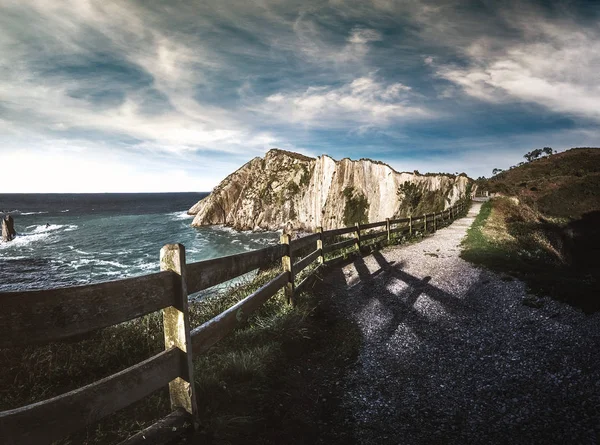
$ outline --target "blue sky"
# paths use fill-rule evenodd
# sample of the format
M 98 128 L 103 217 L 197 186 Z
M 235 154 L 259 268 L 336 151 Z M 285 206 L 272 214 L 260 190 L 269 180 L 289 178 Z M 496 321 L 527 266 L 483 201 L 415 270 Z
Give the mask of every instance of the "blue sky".
M 74 0 L 68 1 L 0 0 L 0 162 L 5 192 L 207 191 L 248 160 L 276 147 L 315 156 L 326 153 L 335 158 L 371 158 L 387 162 L 399 171 L 464 172 L 475 178 L 520 162 L 525 152 L 548 145 L 560 151 L 575 146 L 600 146 L 600 1 L 522 1 L 264 0 L 146 1 Z

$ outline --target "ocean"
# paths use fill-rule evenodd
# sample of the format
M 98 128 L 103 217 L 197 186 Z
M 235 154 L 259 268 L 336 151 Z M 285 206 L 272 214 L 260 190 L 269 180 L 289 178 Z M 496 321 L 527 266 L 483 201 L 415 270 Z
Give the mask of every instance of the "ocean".
M 186 259 L 188 263 L 262 248 L 277 242 L 280 234 L 241 232 L 219 226 L 196 228 L 191 227 L 192 217 L 185 212 L 208 193 L 166 193 L 162 194 L 0 194 L 0 217 L 9 214 L 14 218 L 17 237 L 11 242 L 0 242 L 0 291 L 29 290 L 87 284 L 146 274 L 159 271 L 159 253 L 162 246 L 171 243 L 182 243 L 186 249 Z

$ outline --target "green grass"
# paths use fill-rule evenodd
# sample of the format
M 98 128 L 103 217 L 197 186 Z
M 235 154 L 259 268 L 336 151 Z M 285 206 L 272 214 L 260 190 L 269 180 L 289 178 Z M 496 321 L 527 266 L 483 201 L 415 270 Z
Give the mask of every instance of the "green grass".
M 520 200 L 536 210 L 548 216 L 578 218 L 591 210 L 600 210 L 600 148 L 575 148 L 565 152 L 545 157 L 502 172 L 489 179 L 478 181 L 478 185 L 484 190 L 501 193 L 506 196 L 517 196 Z
M 195 377 L 203 435 L 207 437 L 225 439 L 240 433 L 240 429 L 246 430 L 259 422 L 255 409 L 273 402 L 277 395 L 269 390 L 273 380 L 285 367 L 286 350 L 292 344 L 308 342 L 313 325 L 310 318 L 317 304 L 306 294 L 295 307 L 289 306 L 281 290 L 251 316 L 246 324 L 221 341 L 206 353 L 195 358 Z M 7 410 L 49 398 L 91 383 L 135 364 L 163 350 L 164 346 L 161 313 L 154 313 L 136 320 L 88 334 L 87 338 L 35 347 L 0 350 L 0 410 Z M 57 443 L 64 444 L 97 444 L 116 443 L 170 413 L 168 390 L 165 389 Z M 254 280 L 231 287 L 223 293 L 189 305 L 191 324 L 195 327 L 214 317 L 269 281 L 280 272 L 277 267 L 259 274 Z
M 531 209 L 524 204 L 518 204 L 508 198 L 492 199 L 483 204 L 480 212 L 468 232 L 463 244 L 462 259 L 523 280 L 531 293 L 540 296 L 547 295 L 580 308 L 587 312 L 600 311 L 597 276 L 590 270 L 574 266 L 568 258 L 564 236 L 568 228 L 564 220 L 549 219 Z

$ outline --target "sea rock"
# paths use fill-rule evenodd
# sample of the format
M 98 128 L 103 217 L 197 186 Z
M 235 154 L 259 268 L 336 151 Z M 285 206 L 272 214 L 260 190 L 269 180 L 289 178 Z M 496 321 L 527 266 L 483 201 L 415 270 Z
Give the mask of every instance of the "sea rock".
M 11 215 L 6 215 L 2 220 L 2 240 L 6 242 L 13 240 L 16 235 L 16 232 L 14 228 L 14 220 Z
M 337 161 L 326 155 L 314 158 L 273 148 L 262 158 L 254 158 L 222 181 L 209 195 L 190 208 L 188 213 L 195 216 L 191 226 L 226 225 L 238 230 L 261 230 L 312 231 L 321 225 L 325 230 L 349 225 L 352 212 L 349 206 L 364 205 L 364 218 L 361 222 L 374 222 L 392 218 L 443 210 L 451 206 L 470 192 L 473 181 L 465 175 L 399 173 L 386 164 L 368 159 L 355 161 L 347 158 Z M 397 190 L 405 182 L 415 184 L 420 199 L 417 205 Z

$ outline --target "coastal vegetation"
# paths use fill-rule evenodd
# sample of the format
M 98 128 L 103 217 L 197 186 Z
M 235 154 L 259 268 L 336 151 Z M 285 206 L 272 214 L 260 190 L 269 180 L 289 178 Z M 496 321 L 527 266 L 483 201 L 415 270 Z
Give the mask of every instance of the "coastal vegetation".
M 282 371 L 297 355 L 321 335 L 318 317 L 317 302 L 307 294 L 301 297 L 297 306 L 289 306 L 281 290 L 249 319 L 246 325 L 221 341 L 217 346 L 195 360 L 196 387 L 202 428 L 197 434 L 205 439 L 227 441 L 234 437 L 240 437 L 264 426 L 265 416 L 274 416 L 272 407 L 278 407 L 287 381 L 293 378 Z M 133 365 L 164 349 L 162 317 L 159 312 L 128 322 L 94 332 L 81 338 L 40 346 L 0 350 L 0 410 L 7 410 L 52 397 L 93 382 Z M 63 444 L 108 444 L 121 440 L 170 413 L 169 394 L 165 389 L 59 442 Z M 217 315 L 269 281 L 281 271 L 277 266 L 259 273 L 255 279 L 232 286 L 225 291 L 190 304 L 190 320 L 192 326 L 198 326 Z M 279 412 L 285 420 L 286 408 L 280 408 Z
M 600 149 L 586 148 L 570 150 L 559 154 L 545 153 L 544 157 L 500 173 L 488 180 L 478 179 L 478 185 L 489 191 L 502 195 L 484 204 L 464 242 L 462 257 L 467 260 L 524 280 L 533 294 L 550 296 L 581 308 L 587 312 L 600 311 L 600 260 L 597 254 L 600 246 Z

